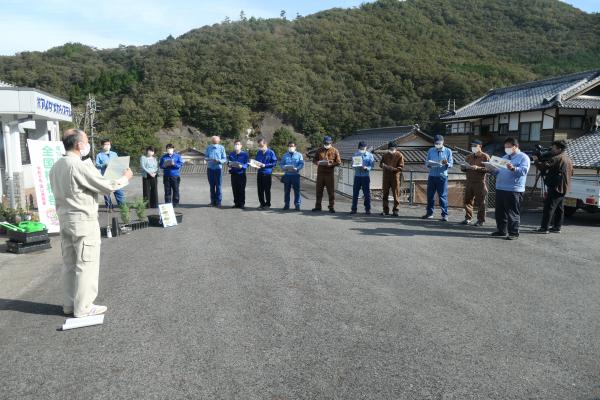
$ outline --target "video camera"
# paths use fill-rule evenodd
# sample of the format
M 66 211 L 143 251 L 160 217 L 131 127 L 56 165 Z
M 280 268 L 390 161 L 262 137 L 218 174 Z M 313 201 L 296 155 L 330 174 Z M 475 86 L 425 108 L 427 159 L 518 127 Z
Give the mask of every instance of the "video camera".
M 546 161 L 551 159 L 554 155 L 550 148 L 545 148 L 538 144 L 538 145 L 535 146 L 535 150 L 533 151 L 531 156 L 533 157 L 533 156 L 537 157 L 538 161 L 542 161 L 540 162 Z

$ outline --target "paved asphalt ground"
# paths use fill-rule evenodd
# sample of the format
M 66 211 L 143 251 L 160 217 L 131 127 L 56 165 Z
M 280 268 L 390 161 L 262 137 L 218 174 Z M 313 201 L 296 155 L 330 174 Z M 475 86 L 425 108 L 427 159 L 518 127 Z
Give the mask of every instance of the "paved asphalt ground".
M 451 212 L 451 223 L 419 220 L 423 208 L 403 208 L 399 219 L 347 215 L 349 200 L 340 201 L 337 215 L 311 213 L 315 191 L 307 183 L 302 212 L 258 211 L 253 176 L 249 179 L 247 211 L 207 208 L 207 186 L 203 177 L 184 177 L 182 183 L 184 224 L 172 229 L 152 228 L 103 242 L 99 303 L 109 305 L 104 325 L 60 333 L 56 328 L 65 320 L 60 314 L 60 245 L 57 237 L 50 252 L 26 256 L 0 255 L 0 399 L 411 399 L 600 399 L 600 217 L 583 214 L 572 220 L 561 235 L 542 236 L 524 233 L 516 243 L 488 237 L 493 224 L 481 229 L 460 227 L 461 210 Z M 536 227 L 540 214 L 525 215 L 524 230 Z M 282 206 L 282 185 L 274 184 L 274 206 Z M 231 204 L 231 191 L 226 184 L 224 204 Z M 139 177 L 128 191 L 139 191 Z

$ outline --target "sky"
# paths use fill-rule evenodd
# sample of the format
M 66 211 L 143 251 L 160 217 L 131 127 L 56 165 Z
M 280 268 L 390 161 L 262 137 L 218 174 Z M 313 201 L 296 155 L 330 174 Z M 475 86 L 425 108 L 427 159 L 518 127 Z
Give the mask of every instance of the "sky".
M 297 14 L 306 15 L 322 10 L 334 7 L 357 7 L 365 0 L 255 0 L 251 1 L 229 0 L 77 0 L 2 0 L 0 11 L 0 55 L 9 55 L 23 51 L 41 51 L 70 42 L 77 42 L 99 48 L 110 48 L 122 45 L 150 45 L 171 35 L 176 37 L 198 27 L 221 22 L 227 17 L 233 20 L 238 20 L 243 9 L 247 17 L 277 18 L 281 10 L 285 10 L 289 18 L 294 18 Z M 589 12 L 600 12 L 600 0 L 564 0 L 568 3 Z

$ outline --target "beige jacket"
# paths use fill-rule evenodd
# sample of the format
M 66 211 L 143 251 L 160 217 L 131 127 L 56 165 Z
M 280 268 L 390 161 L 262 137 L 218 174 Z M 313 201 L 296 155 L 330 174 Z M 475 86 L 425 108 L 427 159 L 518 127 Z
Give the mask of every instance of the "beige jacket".
M 98 221 L 98 207 L 97 198 L 99 194 L 109 194 L 114 191 L 122 188 L 128 184 L 126 176 L 116 180 L 105 179 L 96 168 L 90 159 L 83 161 L 78 155 L 68 152 L 66 156 L 57 161 L 53 166 L 50 172 L 50 184 L 55 197 L 58 216 L 60 222 L 73 221 Z

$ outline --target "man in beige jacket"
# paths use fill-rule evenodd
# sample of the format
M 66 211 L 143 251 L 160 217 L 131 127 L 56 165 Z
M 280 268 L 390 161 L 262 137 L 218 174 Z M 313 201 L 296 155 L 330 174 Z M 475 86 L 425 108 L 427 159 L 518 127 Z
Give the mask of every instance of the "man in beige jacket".
M 103 177 L 90 160 L 81 161 L 90 151 L 90 145 L 86 133 L 76 129 L 71 129 L 64 132 L 63 139 L 66 155 L 55 163 L 50 172 L 50 184 L 55 197 L 60 226 L 63 263 L 64 262 L 62 278 L 64 293 L 63 310 L 66 315 L 73 313 L 76 318 L 104 313 L 108 307 L 92 304 L 97 297 L 99 272 L 100 246 L 101 242 L 97 198 L 99 194 L 107 195 L 127 185 L 132 176 L 131 170 L 127 169 L 119 180 L 113 180 Z

